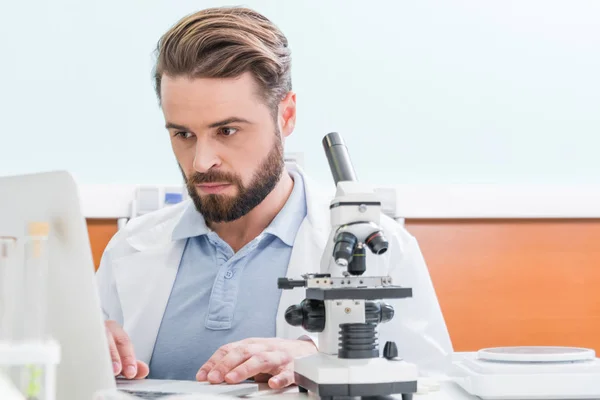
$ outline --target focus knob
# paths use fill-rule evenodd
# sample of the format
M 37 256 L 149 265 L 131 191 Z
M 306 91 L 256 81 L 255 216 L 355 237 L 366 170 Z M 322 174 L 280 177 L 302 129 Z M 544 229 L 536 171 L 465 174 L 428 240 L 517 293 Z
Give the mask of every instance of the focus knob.
M 324 302 L 319 300 L 313 300 L 305 299 L 298 305 L 293 305 L 287 308 L 285 314 L 285 318 L 287 323 L 293 326 L 302 326 L 307 332 L 322 332 L 325 327 L 325 311 Z
M 288 307 L 285 313 L 285 318 L 286 322 L 292 326 L 301 326 L 304 318 L 302 309 L 301 305 L 293 305 Z
M 365 301 L 365 323 L 385 323 L 391 320 L 394 316 L 394 309 L 392 305 L 383 302 L 371 301 Z
M 382 304 L 381 305 L 381 323 L 384 323 L 389 321 L 393 319 L 394 315 L 394 309 L 391 304 L 384 303 Z
M 387 341 L 384 347 L 383 356 L 383 357 L 389 360 L 397 359 L 398 355 L 398 350 L 396 344 L 392 341 Z

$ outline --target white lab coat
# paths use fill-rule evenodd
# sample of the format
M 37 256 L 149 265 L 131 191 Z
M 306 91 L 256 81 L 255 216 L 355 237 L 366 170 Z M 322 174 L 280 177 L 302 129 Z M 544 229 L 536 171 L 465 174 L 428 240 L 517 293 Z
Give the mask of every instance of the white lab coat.
M 188 201 L 133 219 L 112 238 L 103 255 L 97 276 L 99 290 L 104 317 L 118 322 L 130 336 L 138 359 L 149 364 L 163 315 L 172 289 L 186 240 L 171 241 L 171 235 L 185 208 L 189 205 Z M 385 272 L 379 268 L 389 269 L 395 284 L 413 288 L 413 298 L 387 301 L 395 307 L 395 317 L 389 322 L 379 326 L 379 342 L 382 346 L 388 340 L 396 341 L 401 358 L 417 364 L 424 375 L 440 374 L 445 367 L 453 348 L 427 268 L 415 239 L 400 225 L 383 215 L 381 224 L 390 243 L 389 250 L 382 256 L 367 255 L 367 268 L 376 268 L 375 273 Z M 298 230 L 287 272 L 287 277 L 299 279 L 303 273 L 319 272 L 321 258 L 331 228 L 329 224 L 329 206 L 332 190 L 321 190 L 294 164 L 287 168 L 294 168 L 303 176 L 307 206 L 307 215 Z M 301 328 L 291 326 L 285 322 L 284 313 L 287 307 L 302 302 L 305 293 L 302 288 L 282 291 L 276 319 L 276 336 L 284 338 L 299 338 L 307 333 Z

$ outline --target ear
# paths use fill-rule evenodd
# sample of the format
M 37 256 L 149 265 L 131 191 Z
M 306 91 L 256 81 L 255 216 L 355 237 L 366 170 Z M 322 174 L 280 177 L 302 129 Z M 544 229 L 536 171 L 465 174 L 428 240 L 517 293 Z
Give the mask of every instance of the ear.
M 283 137 L 288 137 L 293 131 L 295 127 L 296 121 L 296 94 L 292 92 L 288 92 L 285 98 L 280 102 L 279 107 L 279 120 L 280 130 Z

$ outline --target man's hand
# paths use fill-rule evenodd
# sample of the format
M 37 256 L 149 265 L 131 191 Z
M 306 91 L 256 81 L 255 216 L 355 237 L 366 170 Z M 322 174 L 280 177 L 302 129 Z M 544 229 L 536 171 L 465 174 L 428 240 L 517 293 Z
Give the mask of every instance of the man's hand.
M 257 338 L 255 339 L 248 339 L 222 346 L 199 370 L 196 377 L 198 381 L 208 381 L 212 383 L 237 383 L 250 378 L 260 381 L 267 379 L 269 386 L 273 389 L 278 389 L 286 387 L 294 383 L 293 362 L 295 358 L 316 353 L 317 349 L 311 341 L 303 340 L 294 340 L 274 338 Z
M 116 376 L 120 374 L 129 379 L 144 379 L 149 373 L 149 369 L 148 365 L 136 359 L 134 352 L 133 347 L 127 334 L 119 324 L 114 321 L 106 321 L 105 323 L 109 346 L 109 349 L 113 365 L 114 376 Z

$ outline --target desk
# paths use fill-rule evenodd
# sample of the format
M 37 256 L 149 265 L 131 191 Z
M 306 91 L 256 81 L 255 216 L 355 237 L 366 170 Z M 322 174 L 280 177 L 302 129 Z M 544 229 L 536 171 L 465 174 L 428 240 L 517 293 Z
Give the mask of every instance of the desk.
M 430 392 L 425 394 L 416 394 L 413 396 L 413 400 L 480 400 L 478 397 L 472 396 L 467 393 L 457 385 L 449 381 L 441 383 L 439 390 Z M 294 387 L 279 391 L 274 390 L 270 390 L 266 384 L 261 384 L 259 392 L 243 397 L 250 399 L 279 400 L 309 400 L 316 399 L 316 396 L 309 394 L 299 393 L 298 388 Z M 402 398 L 399 396 L 393 396 L 399 399 Z

